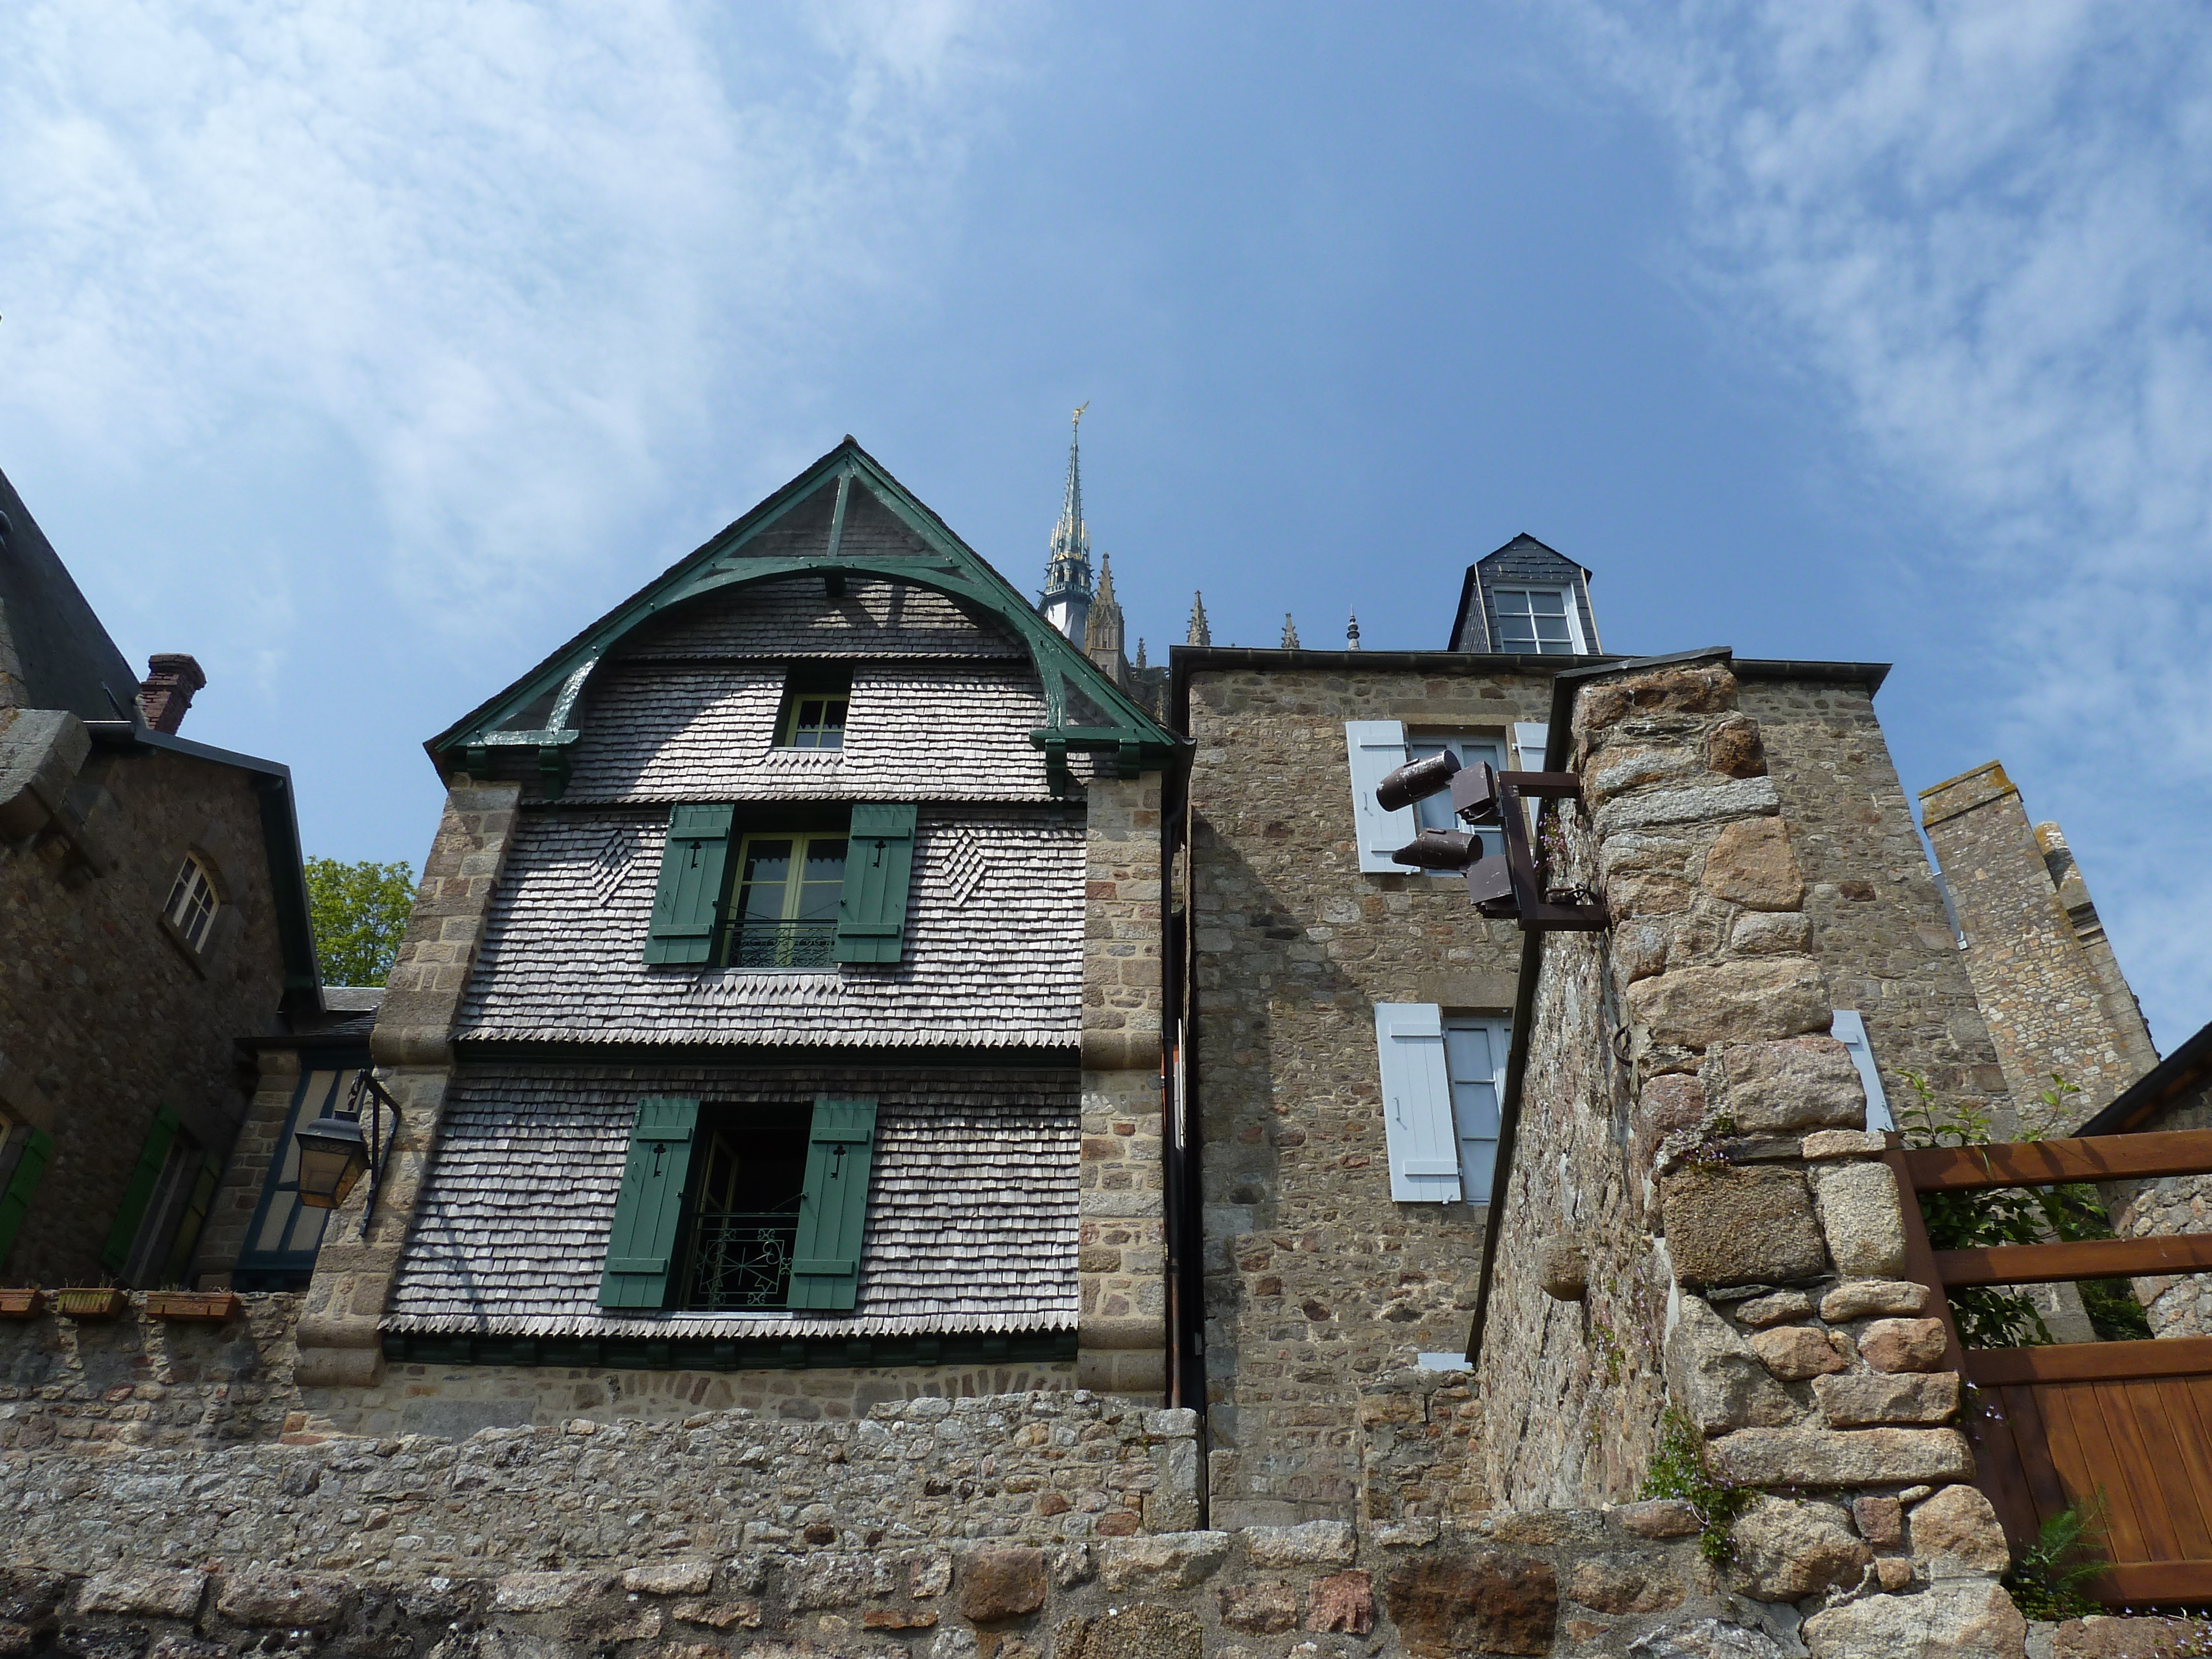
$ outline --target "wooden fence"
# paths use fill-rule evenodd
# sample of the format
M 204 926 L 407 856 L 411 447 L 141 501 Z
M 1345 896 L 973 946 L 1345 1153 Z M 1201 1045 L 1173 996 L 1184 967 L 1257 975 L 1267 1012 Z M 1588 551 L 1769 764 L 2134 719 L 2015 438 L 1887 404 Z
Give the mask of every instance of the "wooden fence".
M 1953 1288 L 2036 1284 L 2212 1271 L 2212 1234 L 1933 1251 L 1917 1201 L 1920 1194 L 2212 1174 L 2212 1129 L 1937 1149 L 1893 1149 L 1885 1156 L 1903 1194 L 1910 1275 L 1931 1287 L 1948 1339 L 1946 1362 L 1979 1392 L 1967 1429 L 1976 1445 L 1977 1478 L 2015 1547 L 2034 1541 L 2042 1522 L 2068 1509 L 2100 1511 L 2111 1565 L 2094 1589 L 2110 1606 L 2212 1601 L 2212 1337 L 1966 1350 L 1961 1346 L 1947 1292 Z

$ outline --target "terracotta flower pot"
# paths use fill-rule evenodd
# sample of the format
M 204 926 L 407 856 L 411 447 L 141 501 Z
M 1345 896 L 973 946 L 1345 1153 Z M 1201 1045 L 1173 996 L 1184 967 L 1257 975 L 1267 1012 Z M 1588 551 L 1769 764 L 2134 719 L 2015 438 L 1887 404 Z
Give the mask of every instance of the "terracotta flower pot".
M 0 1289 L 0 1318 L 26 1320 L 37 1317 L 46 1309 L 46 1298 L 44 1291 L 37 1288 Z
M 116 1287 L 64 1288 L 56 1293 L 56 1311 L 62 1316 L 82 1322 L 112 1320 L 125 1311 L 129 1304 L 125 1292 Z
M 146 1311 L 149 1316 L 167 1321 L 225 1323 L 242 1316 L 242 1305 L 235 1294 L 229 1291 L 164 1291 L 148 1293 Z

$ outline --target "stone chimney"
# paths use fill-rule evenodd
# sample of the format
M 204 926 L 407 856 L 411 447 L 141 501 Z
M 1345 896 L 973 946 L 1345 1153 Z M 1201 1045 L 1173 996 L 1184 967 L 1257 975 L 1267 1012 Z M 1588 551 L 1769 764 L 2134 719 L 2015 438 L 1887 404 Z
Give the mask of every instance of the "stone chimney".
M 205 675 L 193 657 L 181 653 L 156 653 L 149 658 L 149 674 L 139 688 L 137 701 L 144 720 L 152 729 L 167 734 L 175 734 L 191 703 L 195 693 L 206 684 Z

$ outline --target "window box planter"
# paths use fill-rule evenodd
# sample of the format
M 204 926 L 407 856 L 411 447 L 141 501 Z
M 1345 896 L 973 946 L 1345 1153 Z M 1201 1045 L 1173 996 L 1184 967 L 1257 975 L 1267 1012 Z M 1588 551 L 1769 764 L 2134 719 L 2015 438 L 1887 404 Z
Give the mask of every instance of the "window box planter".
M 46 1300 L 44 1291 L 35 1288 L 0 1289 L 0 1318 L 26 1320 L 38 1317 L 45 1310 Z
M 240 1317 L 244 1310 L 238 1297 L 229 1291 L 206 1292 L 169 1291 L 148 1293 L 146 1311 L 149 1316 L 167 1321 L 222 1323 Z
M 61 1316 L 82 1322 L 111 1321 L 125 1311 L 129 1305 L 126 1292 L 118 1288 L 74 1288 L 59 1290 L 56 1294 L 56 1311 Z

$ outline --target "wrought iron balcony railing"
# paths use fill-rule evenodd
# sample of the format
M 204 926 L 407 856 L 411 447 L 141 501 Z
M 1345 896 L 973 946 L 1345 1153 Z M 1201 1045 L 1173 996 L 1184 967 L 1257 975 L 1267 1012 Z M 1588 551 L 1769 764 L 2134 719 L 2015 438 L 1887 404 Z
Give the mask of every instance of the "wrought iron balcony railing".
M 834 964 L 836 924 L 834 921 L 743 921 L 734 926 L 728 965 L 742 969 L 795 969 L 828 967 Z
M 793 1212 L 750 1213 L 702 1213 L 696 1223 L 688 1306 L 707 1311 L 736 1311 L 782 1308 L 787 1304 L 798 1218 Z

